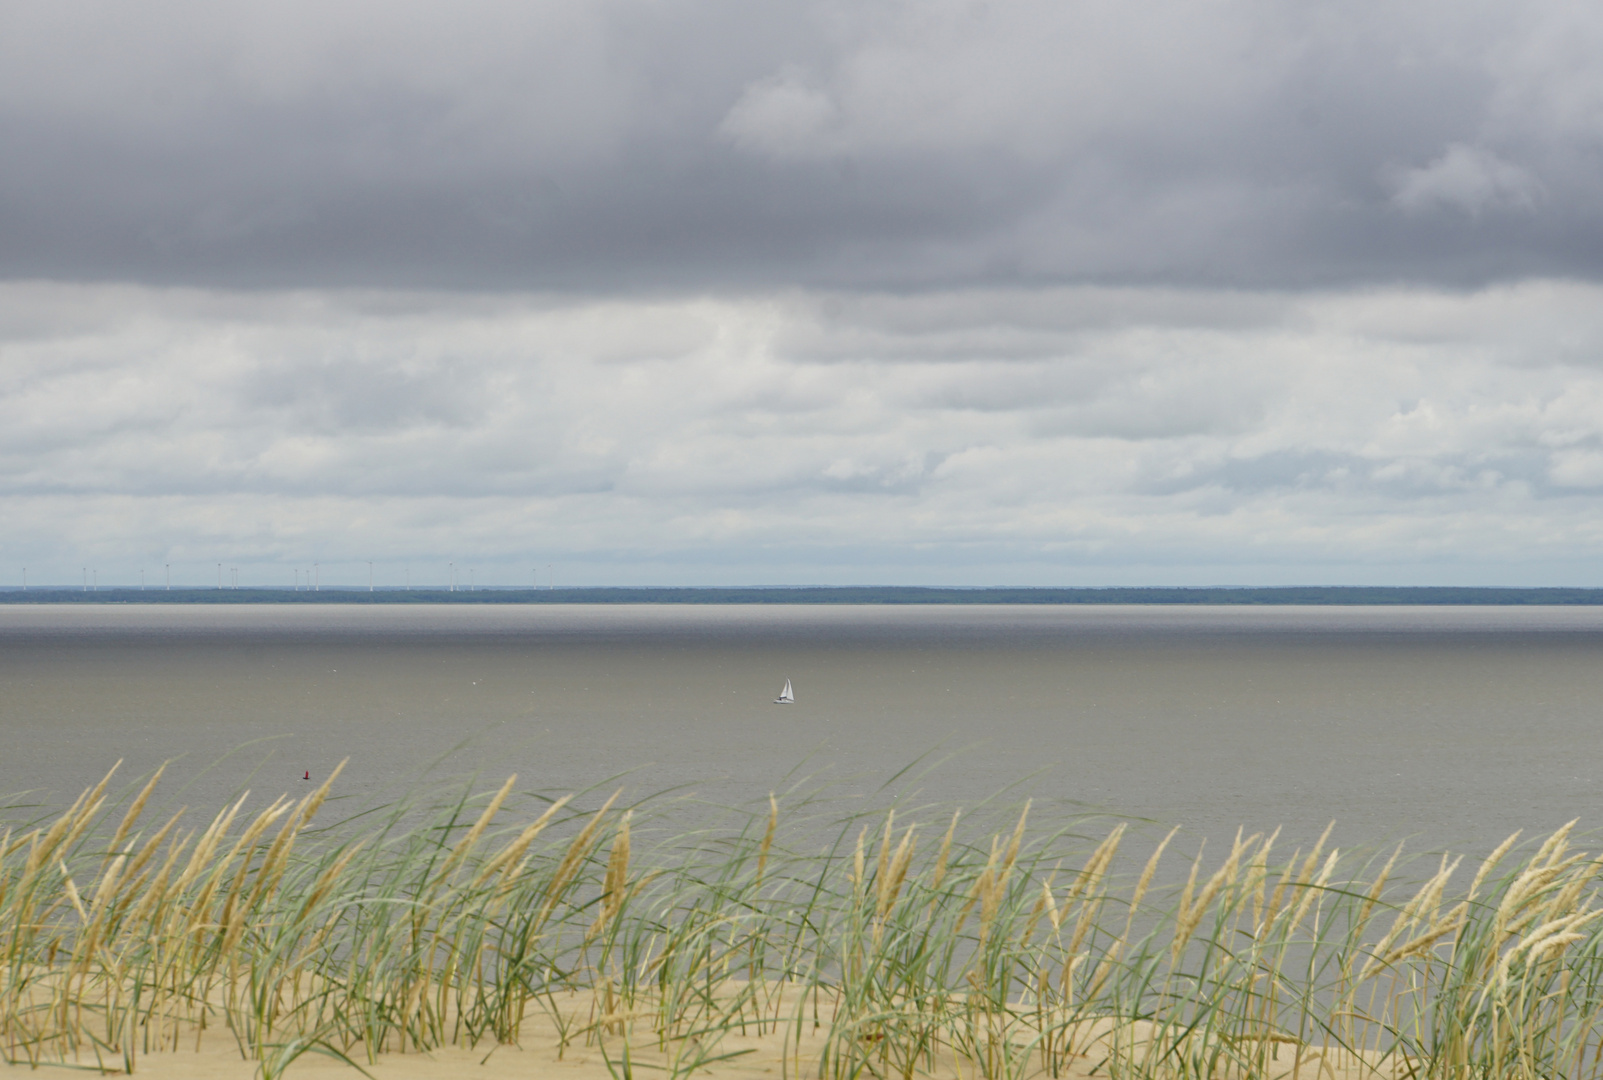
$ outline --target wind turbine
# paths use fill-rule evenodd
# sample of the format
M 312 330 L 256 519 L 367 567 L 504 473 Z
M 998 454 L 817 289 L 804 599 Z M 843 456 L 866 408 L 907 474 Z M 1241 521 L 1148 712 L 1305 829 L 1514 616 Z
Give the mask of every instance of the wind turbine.
M 371 594 L 374 590 L 373 585 L 373 564 L 371 560 L 368 560 L 370 575 L 369 590 Z

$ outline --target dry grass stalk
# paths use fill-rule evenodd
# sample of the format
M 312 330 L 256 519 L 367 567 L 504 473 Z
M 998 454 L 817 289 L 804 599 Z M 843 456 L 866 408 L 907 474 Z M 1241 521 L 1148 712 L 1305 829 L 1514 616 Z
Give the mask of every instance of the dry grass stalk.
M 571 795 L 565 795 L 555 800 L 538 818 L 523 829 L 511 843 L 482 867 L 469 886 L 470 890 L 476 890 L 499 872 L 502 876 L 502 885 L 497 896 L 502 894 L 509 880 L 516 877 L 526 863 L 525 856 L 533 842 L 548 825 L 552 819 L 571 799 Z
M 948 829 L 943 837 L 931 879 L 930 887 L 933 892 L 938 892 L 946 876 L 952 843 L 960 816 L 962 810 L 954 810 Z
M 1052 877 L 1042 882 L 1042 896 L 1037 905 L 1037 911 L 1044 910 L 1054 932 L 1058 932 L 1061 928 L 1062 922 L 1062 914 L 1057 905 L 1052 884 Z
M 606 814 L 623 792 L 619 788 L 581 829 L 569 846 L 555 870 L 545 890 L 545 898 L 531 927 L 531 932 L 536 932 L 545 925 L 555 907 L 574 880 L 585 859 L 589 856 L 593 840 Z
M 894 905 L 902 889 L 916 846 L 913 839 L 915 828 L 909 827 L 889 860 L 886 870 L 877 881 L 876 917 L 883 920 Z
M 1184 900 L 1172 947 L 1172 962 L 1178 963 L 1202 919 L 1212 909 L 1214 900 L 1222 891 L 1234 887 L 1239 874 L 1242 856 L 1260 837 L 1254 836 L 1244 841 L 1239 828 L 1230 853 L 1223 865 L 1212 875 L 1193 901 L 1188 895 Z M 1188 894 L 1195 882 L 1200 855 L 1199 851 L 1198 862 L 1194 863 L 1187 889 Z
M 1004 882 L 1015 866 L 1021 847 L 1032 802 L 1027 800 L 1009 842 L 1001 875 Z
M 603 885 L 600 910 L 587 935 L 587 939 L 596 935 L 612 920 L 617 916 L 623 905 L 627 891 L 631 842 L 630 837 L 631 811 L 625 813 L 617 830 Z
M 507 779 L 469 830 L 452 849 L 439 875 L 442 880 L 453 874 L 473 849 L 511 792 L 517 778 L 513 773 Z
M 1357 921 L 1360 926 L 1367 926 L 1376 905 L 1380 898 L 1400 856 L 1403 848 L 1403 843 L 1399 842 L 1375 879 L 1365 896 Z M 1471 886 L 1470 898 L 1473 898 L 1481 879 L 1488 867 L 1483 863 L 1481 874 L 1477 876 L 1475 884 Z
M 1082 871 L 1064 905 L 1078 899 L 1080 910 L 1068 949 L 1069 956 L 1077 954 L 1100 912 L 1105 897 L 1101 890 L 1101 885 L 1114 858 L 1126 827 L 1121 822 L 1095 850 Z
M 764 834 L 759 847 L 758 864 L 756 876 L 756 882 L 760 884 L 765 872 L 770 851 L 778 826 L 779 809 L 775 795 L 771 792 L 769 798 L 769 804 L 770 810 Z
M 1161 858 L 1170 842 L 1179 831 L 1179 826 L 1175 826 L 1160 843 L 1149 858 L 1143 869 L 1133 893 L 1123 933 L 1119 936 L 1122 941 L 1128 939 L 1136 912 L 1140 907 L 1150 886 Z
M 1246 892 L 1252 896 L 1253 904 L 1251 925 L 1255 937 L 1261 937 L 1264 928 L 1263 915 L 1265 904 L 1268 875 L 1268 856 L 1281 830 L 1277 828 L 1258 848 L 1248 866 L 1246 885 Z
M 878 845 L 875 874 L 875 878 L 878 888 L 883 888 L 883 883 L 887 877 L 895 809 L 887 812 L 882 836 Z
M 167 767 L 165 763 L 158 768 L 135 798 L 120 823 L 108 847 L 108 856 L 120 852 L 124 841 L 142 813 L 145 806 L 155 790 Z
M 1177 964 L 1189 938 L 1188 927 L 1194 926 L 1195 922 L 1201 915 L 1193 915 L 1193 899 L 1202 858 L 1202 853 L 1206 845 L 1205 839 L 1199 847 L 1198 852 L 1192 863 L 1188 879 L 1180 895 L 1176 917 L 1176 926 L 1171 947 L 1171 965 Z
M 1516 830 L 1496 848 L 1487 858 L 1483 860 L 1471 885 L 1467 898 L 1472 901 L 1479 895 L 1479 890 L 1491 872 L 1513 847 L 1522 833 L 1522 830 Z

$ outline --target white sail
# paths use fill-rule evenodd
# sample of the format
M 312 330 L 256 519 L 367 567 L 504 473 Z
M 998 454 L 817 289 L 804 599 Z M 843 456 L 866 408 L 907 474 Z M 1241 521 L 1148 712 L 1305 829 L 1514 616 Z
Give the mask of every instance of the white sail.
M 774 702 L 783 704 L 794 703 L 795 699 L 791 681 L 787 678 L 780 695 Z

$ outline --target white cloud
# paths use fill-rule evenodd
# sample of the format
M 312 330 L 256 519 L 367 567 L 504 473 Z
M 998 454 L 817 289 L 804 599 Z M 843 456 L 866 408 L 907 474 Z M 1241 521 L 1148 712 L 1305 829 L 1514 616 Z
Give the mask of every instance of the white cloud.
M 827 93 L 807 84 L 804 73 L 794 68 L 749 85 L 721 123 L 719 131 L 736 144 L 780 158 L 803 158 L 823 155 L 833 149 L 830 128 L 838 111 Z
M 1378 565 L 1404 580 L 1594 579 L 1603 531 L 1603 288 L 1555 282 L 1460 294 L 1407 290 L 1301 295 L 1083 288 L 891 295 L 786 293 L 744 298 L 593 300 L 545 296 L 366 293 L 221 293 L 39 284 L 0 286 L 0 514 L 8 524 L 0 561 L 64 575 L 79 566 L 208 565 L 220 559 L 289 580 L 289 567 L 377 559 L 389 566 L 471 560 L 514 577 L 554 559 L 588 581 L 835 581 L 1374 580 Z
M 1553 483 L 1565 487 L 1603 490 L 1603 449 L 1593 448 L 1585 450 L 1566 450 L 1555 453 L 1552 460 L 1551 475 Z
M 1458 143 L 1451 146 L 1428 165 L 1402 172 L 1394 184 L 1393 203 L 1403 210 L 1416 213 L 1444 207 L 1478 217 L 1491 210 L 1505 209 L 1531 211 L 1545 191 L 1541 182 L 1526 169 L 1503 159 L 1485 148 Z

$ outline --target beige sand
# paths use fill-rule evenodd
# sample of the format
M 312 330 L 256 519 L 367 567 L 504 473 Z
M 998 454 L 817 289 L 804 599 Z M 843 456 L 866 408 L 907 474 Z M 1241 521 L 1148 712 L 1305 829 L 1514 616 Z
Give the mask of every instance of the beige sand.
M 595 1048 L 571 1048 L 560 1062 L 551 1047 L 523 1049 L 507 1046 L 493 1049 L 482 1046 L 476 1050 L 450 1048 L 428 1052 L 382 1055 L 376 1065 L 360 1064 L 376 1080 L 441 1080 L 469 1076 L 486 1080 L 538 1077 L 569 1078 L 573 1080 L 612 1080 L 605 1063 Z M 242 1060 L 236 1050 L 219 1044 L 204 1046 L 199 1053 L 188 1051 L 141 1056 L 136 1062 L 136 1075 L 154 1080 L 247 1080 L 260 1075 L 258 1063 Z M 283 1075 L 300 1080 L 337 1077 L 341 1080 L 359 1080 L 361 1074 L 338 1061 L 309 1052 L 292 1063 Z M 718 1067 L 717 1076 L 733 1079 L 781 1076 L 777 1040 L 770 1053 L 743 1058 L 741 1063 Z M 92 1056 L 63 1064 L 44 1063 L 34 1072 L 27 1065 L 0 1066 L 0 1077 L 80 1074 L 96 1065 Z M 640 1069 L 636 1075 L 642 1079 L 667 1075 L 655 1069 Z M 106 1062 L 120 1073 L 120 1062 Z M 736 1039 L 733 1043 L 760 1041 Z
M 459 1076 L 490 1080 L 541 1077 L 557 1080 L 614 1080 L 623 1076 L 623 1038 L 614 1032 L 601 1046 L 581 1035 L 559 1053 L 557 1029 L 547 1017 L 530 1014 L 522 1047 L 483 1043 L 475 1049 L 451 1047 L 431 1051 L 381 1054 L 376 1064 L 368 1064 L 358 1047 L 351 1055 L 374 1080 L 453 1080 Z M 691 1073 L 682 1059 L 680 1075 L 725 1080 L 811 1080 L 817 1077 L 827 1027 L 815 1029 L 809 1023 L 798 1048 L 793 1029 L 781 1034 L 732 1031 L 703 1051 L 712 1056 L 740 1054 Z M 140 1055 L 135 1062 L 135 1075 L 153 1080 L 249 1080 L 260 1075 L 260 1063 L 243 1059 L 227 1031 L 210 1031 L 201 1041 L 200 1048 Z M 1267 1080 L 1392 1080 L 1408 1071 L 1392 1060 L 1360 1062 L 1348 1054 L 1319 1052 L 1280 1044 L 1269 1064 Z M 1061 1075 L 1064 1080 L 1106 1080 L 1109 1025 L 1101 1022 L 1082 1026 L 1073 1040 L 1084 1049 Z M 92 1052 L 67 1061 L 42 1062 L 36 1071 L 25 1065 L 0 1066 L 0 1078 L 49 1075 L 94 1075 L 98 1065 L 114 1075 L 122 1072 L 122 1059 L 109 1056 L 98 1063 Z M 636 1080 L 669 1080 L 674 1071 L 643 1024 L 631 1038 L 630 1059 Z M 351 1080 L 362 1074 L 336 1059 L 309 1051 L 290 1064 L 283 1075 L 294 1080 Z M 973 1061 L 957 1061 L 944 1054 L 933 1071 L 918 1070 L 918 1080 L 978 1080 L 983 1074 Z M 589 996 L 567 995 L 561 1003 L 564 1012 L 588 1013 Z M 1146 1025 L 1122 1028 L 1121 1043 L 1134 1036 L 1137 1048 Z M 1220 1070 L 1220 1080 L 1239 1077 L 1239 1070 Z M 1045 1077 L 1042 1069 L 1026 1068 L 1028 1077 Z M 899 1070 L 883 1069 L 886 1076 L 899 1077 Z
M 458 1077 L 502 1080 L 547 1076 L 556 1080 L 612 1080 L 613 1074 L 595 1047 L 570 1048 L 561 1061 L 552 1048 L 499 1047 L 489 1054 L 483 1046 L 476 1050 L 450 1048 L 427 1052 L 382 1055 L 376 1065 L 361 1065 L 376 1080 L 453 1080 Z M 135 1075 L 156 1080 L 249 1080 L 260 1075 L 258 1063 L 241 1060 L 236 1050 L 218 1045 L 191 1052 L 155 1054 L 139 1057 Z M 727 1080 L 773 1080 L 784 1076 L 810 1080 L 818 1075 L 817 1057 L 803 1054 L 801 1074 L 797 1074 L 793 1043 L 788 1069 L 781 1063 L 778 1038 L 744 1038 L 736 1036 L 723 1040 L 720 1050 L 753 1049 L 753 1053 L 697 1071 L 692 1075 Z M 1390 1068 L 1360 1069 L 1345 1061 L 1335 1068 L 1318 1054 L 1304 1056 L 1298 1066 L 1289 1047 L 1283 1049 L 1269 1080 L 1342 1080 L 1396 1076 Z M 309 1053 L 292 1063 L 283 1075 L 296 1080 L 352 1080 L 362 1075 L 341 1062 Z M 0 1077 L 82 1074 L 84 1068 L 94 1073 L 93 1057 L 75 1062 L 43 1064 L 35 1071 L 24 1065 L 0 1066 Z M 670 1076 L 666 1070 L 649 1067 L 661 1058 L 648 1054 L 634 1061 L 636 1080 Z M 972 1066 L 916 1075 L 929 1080 L 975 1080 Z M 1083 1058 L 1065 1074 L 1065 1080 L 1083 1080 L 1091 1076 L 1092 1061 Z M 114 1062 L 106 1062 L 110 1072 L 121 1073 Z M 621 1072 L 620 1062 L 614 1057 L 613 1066 Z M 1094 1075 L 1106 1078 L 1106 1069 Z
M 605 1049 L 581 1035 L 561 1050 L 555 1024 L 531 1010 L 522 1047 L 481 1043 L 477 1048 L 451 1047 L 429 1051 L 381 1054 L 376 1064 L 368 1064 L 359 1047 L 349 1056 L 377 1080 L 443 1080 L 463 1075 L 493 1080 L 534 1077 L 556 1077 L 577 1080 L 613 1080 L 605 1059 L 609 1054 L 620 1072 L 624 1041 L 616 1033 L 605 1040 Z M 261 1074 L 259 1062 L 244 1060 L 228 1032 L 212 1030 L 201 1039 L 199 1052 L 193 1049 L 138 1055 L 134 1075 L 159 1080 L 248 1080 Z M 780 1077 L 783 1073 L 781 1036 L 741 1036 L 738 1031 L 719 1040 L 715 1054 L 750 1051 L 716 1067 L 717 1076 L 731 1078 Z M 63 1075 L 101 1068 L 120 1074 L 124 1066 L 119 1056 L 109 1054 L 98 1061 L 92 1052 L 61 1062 L 43 1061 L 35 1072 L 27 1065 L 0 1065 L 0 1077 L 31 1075 Z M 361 1074 L 337 1059 L 314 1051 L 305 1053 L 287 1067 L 284 1076 L 309 1080 L 321 1077 L 359 1078 Z M 641 1079 L 668 1076 L 665 1060 L 647 1031 L 634 1034 L 629 1055 Z M 589 1012 L 589 998 L 571 994 L 561 1005 L 577 1015 Z M 819 1037 L 803 1041 L 802 1061 L 815 1063 L 823 1040 Z M 790 1041 L 789 1075 L 796 1076 L 795 1040 Z M 193 1033 L 185 1041 L 193 1046 Z

